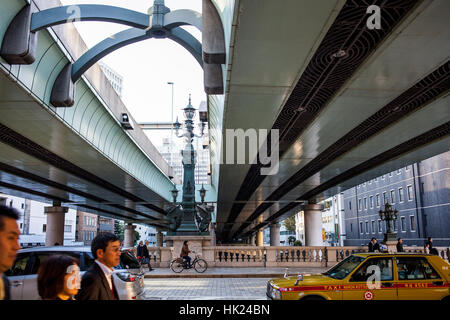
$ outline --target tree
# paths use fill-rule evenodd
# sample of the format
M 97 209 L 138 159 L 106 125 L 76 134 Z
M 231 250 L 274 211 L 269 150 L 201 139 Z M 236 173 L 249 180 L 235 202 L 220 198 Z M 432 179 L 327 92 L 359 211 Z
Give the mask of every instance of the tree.
M 294 232 L 296 231 L 295 216 L 295 215 L 292 216 L 284 220 L 283 223 L 287 231 Z
M 115 220 L 114 223 L 114 234 L 118 237 L 119 237 L 121 243 L 124 239 L 124 225 L 119 222 L 119 220 Z
M 138 240 L 139 242 L 140 236 L 139 232 L 135 230 L 134 233 L 134 245 L 137 245 Z

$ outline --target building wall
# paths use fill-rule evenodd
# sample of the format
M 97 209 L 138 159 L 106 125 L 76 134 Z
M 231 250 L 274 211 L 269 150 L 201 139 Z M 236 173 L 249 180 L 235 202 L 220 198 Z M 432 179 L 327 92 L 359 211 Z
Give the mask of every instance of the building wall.
M 82 242 L 86 245 L 90 245 L 97 234 L 98 219 L 98 215 L 93 214 L 80 211 L 77 211 L 77 224 L 76 222 L 77 228 L 77 241 Z
M 344 192 L 344 201 L 346 236 L 345 245 L 366 245 L 372 236 L 382 240 L 386 231 L 386 226 L 379 216 L 379 211 L 384 209 L 385 200 L 392 204 L 394 208 L 398 210 L 398 219 L 395 227 L 398 237 L 403 237 L 405 245 L 423 245 L 427 237 L 432 236 L 436 246 L 442 245 L 446 246 L 450 244 L 450 220 L 448 216 L 450 201 L 449 163 L 450 151 L 437 156 L 389 173 L 361 184 Z

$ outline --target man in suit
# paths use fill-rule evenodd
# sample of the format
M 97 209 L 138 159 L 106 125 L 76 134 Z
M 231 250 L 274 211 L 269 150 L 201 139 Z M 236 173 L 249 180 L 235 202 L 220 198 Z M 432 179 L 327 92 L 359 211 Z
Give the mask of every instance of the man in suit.
M 120 263 L 120 257 L 121 253 L 120 248 L 119 238 L 113 234 L 109 233 L 103 233 L 96 236 L 92 242 L 91 248 L 95 261 L 82 277 L 81 288 L 76 298 L 78 300 L 117 300 L 119 299 L 113 279 L 113 268 Z
M 398 238 L 398 241 L 396 246 L 397 250 L 397 252 L 404 252 L 403 243 L 403 242 L 402 238 Z
M 381 252 L 380 246 L 375 237 L 373 237 L 369 243 L 368 246 L 368 252 L 374 252 L 376 251 Z
M 19 214 L 15 209 L 4 206 L 0 206 L 0 300 L 9 300 L 10 298 L 9 282 L 4 273 L 13 266 L 17 253 L 20 248 L 19 239 L 20 231 L 17 224 L 17 220 L 19 219 Z

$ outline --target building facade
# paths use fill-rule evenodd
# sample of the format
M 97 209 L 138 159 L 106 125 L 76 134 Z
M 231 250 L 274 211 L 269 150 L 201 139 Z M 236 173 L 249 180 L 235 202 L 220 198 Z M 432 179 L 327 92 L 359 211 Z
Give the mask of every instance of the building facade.
M 99 62 L 99 65 L 103 72 L 115 91 L 116 91 L 119 96 L 122 97 L 123 77 L 103 62 Z
M 378 212 L 384 209 L 384 204 L 388 201 L 398 212 L 398 218 L 394 226 L 398 236 L 404 239 L 404 244 L 409 245 L 423 246 L 428 236 L 433 238 L 434 246 L 450 246 L 450 219 L 447 218 L 450 207 L 450 151 L 442 154 L 383 175 L 352 188 L 344 191 L 344 203 L 346 235 L 345 245 L 366 245 L 372 237 L 382 240 L 386 231 L 386 223 L 381 220 Z
M 91 245 L 92 241 L 96 236 L 98 231 L 98 216 L 95 214 L 88 213 L 80 211 L 77 211 L 76 228 L 76 233 L 77 241 L 85 244 L 83 245 Z
M 98 216 L 97 227 L 97 234 L 106 233 L 110 233 L 114 234 L 115 230 L 114 229 L 114 222 L 115 220 L 111 218 L 101 217 L 103 216 Z

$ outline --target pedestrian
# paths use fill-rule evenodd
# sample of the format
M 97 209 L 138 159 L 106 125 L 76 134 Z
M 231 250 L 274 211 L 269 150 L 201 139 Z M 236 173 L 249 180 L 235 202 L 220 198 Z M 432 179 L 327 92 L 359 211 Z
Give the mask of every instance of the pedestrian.
M 398 241 L 396 246 L 397 250 L 397 252 L 404 252 L 403 246 L 403 242 L 402 238 L 398 238 Z
M 428 237 L 428 239 L 426 243 L 425 244 L 425 252 L 430 254 L 437 255 L 438 255 L 438 252 L 436 248 L 433 248 L 433 241 L 432 237 Z
M 37 281 L 38 285 L 38 293 L 43 300 L 74 300 L 74 297 L 80 288 L 79 262 L 74 258 L 67 255 L 54 255 L 49 257 L 43 262 L 39 268 Z
M 189 255 L 190 251 L 188 245 L 189 245 L 189 241 L 185 240 L 183 243 L 182 249 L 181 252 L 180 257 L 184 258 L 187 262 L 187 268 L 191 268 L 190 261 L 191 261 L 191 257 Z
M 381 252 L 380 246 L 375 237 L 372 237 L 372 238 L 368 245 L 368 252 L 374 252 L 376 251 Z
M 145 244 L 143 247 L 143 261 L 144 265 L 146 262 L 148 265 L 149 271 L 153 271 L 154 270 L 151 266 L 150 259 L 150 257 L 148 249 L 149 241 L 147 240 L 146 239 Z
M 138 246 L 136 248 L 136 255 L 138 260 L 140 264 L 142 264 L 143 254 L 143 249 L 144 251 L 143 246 L 144 248 L 143 243 L 143 241 L 139 241 Z
M 113 279 L 113 268 L 119 264 L 121 255 L 119 238 L 111 233 L 103 233 L 96 236 L 92 242 L 91 246 L 91 250 L 94 257 L 95 261 L 82 277 L 81 288 L 76 298 L 78 300 L 118 300 L 119 298 Z
M 10 289 L 8 280 L 4 273 L 13 266 L 17 253 L 20 248 L 19 241 L 20 231 L 17 224 L 17 220 L 19 219 L 19 214 L 15 209 L 4 206 L 0 206 L 0 300 L 10 300 Z

